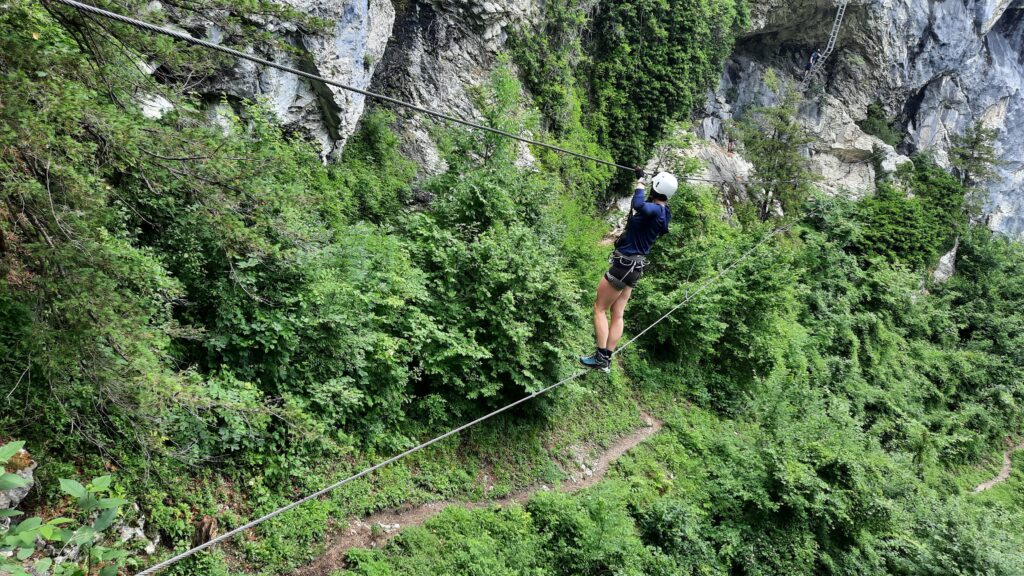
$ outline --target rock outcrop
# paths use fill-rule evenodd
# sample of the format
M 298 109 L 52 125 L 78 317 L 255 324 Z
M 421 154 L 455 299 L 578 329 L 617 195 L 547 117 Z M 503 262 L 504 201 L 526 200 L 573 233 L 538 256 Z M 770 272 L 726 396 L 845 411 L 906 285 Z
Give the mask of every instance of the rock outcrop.
M 290 45 L 291 50 L 274 50 L 259 56 L 363 90 L 368 88 L 376 66 L 381 60 L 392 33 L 396 12 L 390 0 L 281 0 L 288 6 L 329 23 L 324 30 L 308 31 L 292 23 L 267 19 L 263 29 L 278 36 Z M 230 100 L 249 99 L 265 99 L 277 116 L 288 129 L 302 131 L 320 143 L 325 159 L 339 151 L 353 132 L 366 106 L 366 97 L 340 88 L 298 77 L 292 74 L 243 60 L 199 88 L 209 99 L 214 109 L 224 96 Z M 205 22 L 182 18 L 179 23 L 190 32 L 213 42 L 223 41 L 224 31 Z M 148 109 L 157 108 L 151 102 Z
M 931 149 L 942 163 L 952 138 L 978 119 L 997 130 L 997 150 L 1004 164 L 1000 168 L 1000 179 L 990 184 L 990 225 L 1015 236 L 1024 233 L 1024 139 L 1019 136 L 1024 128 L 1024 0 L 855 0 L 850 2 L 835 52 L 824 67 L 824 75 L 806 91 L 800 117 L 818 140 L 812 147 L 813 165 L 834 190 L 859 195 L 873 191 L 875 173 L 870 159 L 877 148 L 882 154 L 882 170 L 893 170 L 909 153 Z M 772 104 L 779 98 L 764 79 L 768 71 L 795 85 L 805 58 L 828 39 L 836 4 L 830 0 L 770 0 L 753 6 L 753 28 L 742 38 L 728 63 L 719 88 L 709 99 L 700 128 L 707 137 L 720 138 L 722 121 L 741 115 L 750 106 Z M 898 120 L 906 135 L 898 150 L 863 132 L 856 122 L 865 119 L 869 104 L 876 103 Z
M 938 283 L 945 283 L 956 273 L 956 258 L 958 253 L 960 240 L 958 237 L 955 244 L 951 250 L 940 258 L 938 265 L 932 274 L 933 280 Z
M 373 90 L 431 109 L 445 112 L 460 118 L 480 120 L 481 116 L 474 106 L 471 90 L 486 81 L 496 62 L 497 56 L 505 45 L 509 27 L 536 17 L 539 5 L 533 0 L 444 0 L 422 1 L 413 0 L 396 20 L 395 31 L 371 84 Z M 426 119 L 396 108 L 400 118 L 399 126 L 403 137 L 403 151 L 419 165 L 423 174 L 435 174 L 444 170 L 444 165 L 429 134 Z
M 27 483 L 24 487 L 0 490 L 0 509 L 16 509 L 32 489 L 35 483 L 34 472 L 37 465 L 26 450 L 21 449 L 4 465 L 0 464 L 0 471 L 14 474 L 25 480 Z

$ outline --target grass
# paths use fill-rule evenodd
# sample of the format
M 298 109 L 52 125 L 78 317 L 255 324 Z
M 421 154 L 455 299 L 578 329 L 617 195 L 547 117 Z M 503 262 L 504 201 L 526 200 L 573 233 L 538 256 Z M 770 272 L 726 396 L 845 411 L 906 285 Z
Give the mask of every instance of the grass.
M 345 518 L 358 517 L 401 505 L 415 505 L 442 500 L 473 501 L 501 498 L 538 484 L 556 485 L 565 479 L 565 470 L 573 468 L 572 450 L 600 448 L 644 425 L 636 397 L 620 368 L 610 376 L 591 374 L 563 387 L 549 397 L 541 397 L 523 405 L 517 414 L 501 415 L 384 468 L 367 478 L 356 480 L 319 499 L 262 524 L 220 553 L 184 562 L 170 573 L 179 576 L 230 573 L 228 566 L 247 574 L 282 574 L 307 563 L 323 552 L 328 533 L 345 525 Z M 172 535 L 179 548 L 187 547 L 192 530 L 190 518 L 213 512 L 217 516 L 223 531 L 231 528 L 384 459 L 391 454 L 359 454 L 347 461 L 325 462 L 300 478 L 303 490 L 286 499 L 263 477 L 250 477 L 242 484 L 214 475 L 188 483 L 166 501 L 198 503 L 201 510 L 191 512 L 179 506 L 150 504 L 160 510 L 156 522 Z

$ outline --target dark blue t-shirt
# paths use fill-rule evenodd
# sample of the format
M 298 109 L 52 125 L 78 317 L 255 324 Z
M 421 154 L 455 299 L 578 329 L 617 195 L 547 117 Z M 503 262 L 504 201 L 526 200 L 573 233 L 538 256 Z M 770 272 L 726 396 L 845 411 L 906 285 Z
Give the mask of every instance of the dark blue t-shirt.
M 647 255 L 658 238 L 668 232 L 671 218 L 671 214 L 668 208 L 652 202 L 645 202 L 645 190 L 639 187 L 635 192 L 632 202 L 632 207 L 635 213 L 629 221 L 626 229 L 616 249 L 621 253 L 628 256 L 641 255 Z

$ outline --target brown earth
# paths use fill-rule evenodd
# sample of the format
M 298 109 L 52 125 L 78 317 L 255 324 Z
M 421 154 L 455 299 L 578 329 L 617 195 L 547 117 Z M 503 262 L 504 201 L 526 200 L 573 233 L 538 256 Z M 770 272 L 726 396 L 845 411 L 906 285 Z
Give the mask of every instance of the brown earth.
M 381 546 L 395 536 L 402 529 L 412 526 L 419 526 L 449 506 L 458 506 L 468 509 L 476 509 L 494 506 L 504 507 L 510 504 L 524 502 L 539 490 L 548 490 L 547 486 L 537 485 L 503 498 L 472 502 L 441 501 L 412 506 L 402 506 L 377 513 L 361 519 L 352 519 L 344 530 L 334 536 L 326 551 L 314 562 L 294 572 L 294 576 L 327 576 L 345 567 L 344 557 L 351 548 L 371 548 Z M 593 486 L 605 476 L 612 463 L 627 452 L 655 434 L 662 428 L 663 423 L 647 414 L 641 414 L 647 425 L 626 436 L 621 438 L 602 451 L 597 459 L 587 464 L 582 456 L 583 450 L 574 451 L 582 472 L 572 474 L 556 489 L 562 492 L 571 493 Z
M 1024 450 L 1024 440 L 1018 444 L 1007 449 L 1003 455 L 1003 465 L 999 473 L 993 478 L 975 487 L 974 492 L 978 493 L 986 491 L 1007 480 L 1011 474 L 1012 464 L 1012 455 L 1017 451 Z

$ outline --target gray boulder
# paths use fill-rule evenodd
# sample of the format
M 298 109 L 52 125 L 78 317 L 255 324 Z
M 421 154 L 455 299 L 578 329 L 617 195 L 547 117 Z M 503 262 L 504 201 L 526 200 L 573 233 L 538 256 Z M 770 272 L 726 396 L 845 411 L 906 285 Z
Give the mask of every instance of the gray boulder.
M 6 490 L 0 490 L 0 509 L 16 509 L 28 494 L 34 486 L 35 482 L 34 475 L 34 471 L 38 464 L 32 460 L 28 452 L 22 449 L 9 460 L 6 467 L 6 472 L 15 474 L 27 481 L 26 486 L 19 488 L 14 488 Z

